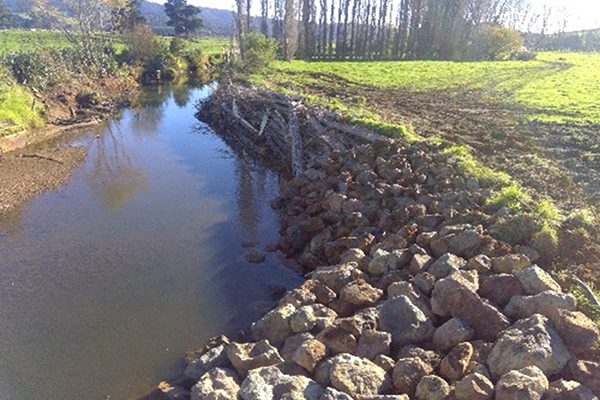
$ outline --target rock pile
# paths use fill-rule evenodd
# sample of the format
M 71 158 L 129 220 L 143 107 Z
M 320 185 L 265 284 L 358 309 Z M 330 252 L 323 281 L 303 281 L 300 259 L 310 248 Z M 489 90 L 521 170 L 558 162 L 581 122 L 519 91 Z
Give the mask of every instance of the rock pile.
M 154 394 L 163 399 L 206 399 L 423 400 L 596 399 L 600 394 L 600 363 L 586 358 L 600 334 L 594 322 L 576 310 L 577 303 L 548 272 L 536 264 L 541 255 L 531 247 L 513 247 L 490 236 L 486 230 L 496 211 L 485 208 L 483 200 L 488 194 L 475 180 L 465 181 L 443 157 L 429 155 L 425 145 L 408 145 L 392 140 L 380 140 L 312 159 L 304 173 L 282 184 L 281 197 L 272 204 L 286 216 L 278 248 L 310 273 L 302 286 L 286 293 L 269 313 L 252 325 L 252 343 L 230 343 L 227 339 L 215 340 L 187 366 L 184 382 L 179 386 L 164 385 Z

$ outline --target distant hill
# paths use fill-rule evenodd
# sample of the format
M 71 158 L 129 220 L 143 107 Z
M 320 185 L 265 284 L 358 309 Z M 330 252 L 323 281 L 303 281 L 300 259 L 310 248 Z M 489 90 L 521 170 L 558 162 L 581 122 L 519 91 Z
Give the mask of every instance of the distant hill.
M 231 37 L 233 30 L 233 14 L 231 11 L 212 8 L 200 7 L 201 12 L 200 17 L 204 22 L 204 26 L 197 34 L 201 36 L 226 37 Z M 140 11 L 146 18 L 150 27 L 158 34 L 173 34 L 173 29 L 167 25 L 167 17 L 164 11 L 164 5 L 142 0 Z M 24 24 L 27 22 L 26 28 L 37 27 L 34 21 L 28 19 L 28 14 L 31 8 L 31 2 L 28 0 L 4 0 L 11 12 L 19 14 L 19 20 Z M 61 5 L 61 0 L 52 0 L 57 5 Z
M 233 13 L 230 11 L 203 7 L 199 7 L 201 11 L 200 16 L 204 23 L 203 28 L 197 33 L 201 36 L 231 37 L 233 30 Z M 157 33 L 164 34 L 173 34 L 172 28 L 167 25 L 167 17 L 164 11 L 164 5 L 143 0 L 140 9 L 141 13 L 145 16 L 149 24 Z

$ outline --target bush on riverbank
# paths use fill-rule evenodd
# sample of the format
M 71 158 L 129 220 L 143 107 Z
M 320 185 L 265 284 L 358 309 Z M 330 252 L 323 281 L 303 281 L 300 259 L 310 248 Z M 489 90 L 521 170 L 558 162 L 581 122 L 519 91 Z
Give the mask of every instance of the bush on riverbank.
M 16 85 L 13 78 L 7 68 L 0 65 L 0 136 L 11 133 L 17 126 L 38 127 L 43 124 L 40 117 L 32 108 L 33 101 L 34 97 L 22 88 Z

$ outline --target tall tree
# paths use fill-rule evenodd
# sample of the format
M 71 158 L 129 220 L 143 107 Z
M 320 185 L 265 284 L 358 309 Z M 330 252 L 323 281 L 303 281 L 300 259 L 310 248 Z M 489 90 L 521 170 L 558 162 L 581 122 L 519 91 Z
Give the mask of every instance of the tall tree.
M 285 0 L 284 30 L 283 55 L 285 60 L 290 61 L 294 58 L 297 49 L 298 41 L 298 25 L 296 4 L 297 0 Z
M 269 1 L 267 0 L 260 0 L 261 2 L 261 29 L 260 29 L 262 34 L 268 37 L 269 31 Z
M 133 31 L 138 24 L 144 24 L 147 22 L 145 17 L 141 13 L 140 8 L 141 4 L 141 0 L 127 0 L 120 4 L 116 4 L 111 11 L 111 26 L 112 30 L 122 32 L 128 32 Z
M 168 0 L 164 5 L 166 13 L 168 17 L 167 25 L 171 26 L 175 29 L 175 34 L 179 36 L 188 36 L 202 27 L 203 21 L 198 16 L 200 9 L 195 6 L 187 4 L 187 0 Z

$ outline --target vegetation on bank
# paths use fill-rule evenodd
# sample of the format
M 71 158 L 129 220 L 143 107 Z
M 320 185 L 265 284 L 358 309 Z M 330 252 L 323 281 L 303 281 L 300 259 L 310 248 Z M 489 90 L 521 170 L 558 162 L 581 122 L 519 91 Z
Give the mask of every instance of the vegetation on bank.
M 102 95 L 102 91 L 109 87 L 121 88 L 129 85 L 127 81 L 132 79 L 148 83 L 156 81 L 159 69 L 162 83 L 183 74 L 195 76 L 201 80 L 207 66 L 219 64 L 223 61 L 223 51 L 229 47 L 227 39 L 188 39 L 156 36 L 145 27 L 140 26 L 132 31 L 120 34 L 100 34 L 93 36 L 90 49 L 79 46 L 77 35 L 74 40 L 61 32 L 14 30 L 4 31 L 0 37 L 0 136 L 28 129 L 42 126 L 46 117 L 45 96 L 63 89 L 67 92 L 75 91 L 74 97 L 88 98 L 87 93 L 98 99 L 94 102 L 119 93 Z M 107 79 L 115 83 L 96 84 Z

